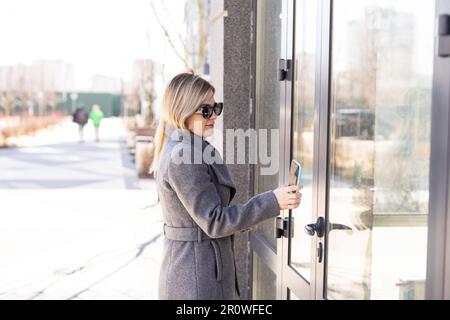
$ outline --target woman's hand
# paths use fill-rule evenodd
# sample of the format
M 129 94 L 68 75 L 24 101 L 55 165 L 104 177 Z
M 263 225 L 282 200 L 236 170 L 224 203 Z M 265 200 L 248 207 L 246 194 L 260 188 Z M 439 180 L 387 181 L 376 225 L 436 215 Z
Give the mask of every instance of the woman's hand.
M 280 187 L 274 190 L 273 191 L 278 201 L 279 206 L 281 210 L 288 209 L 294 209 L 298 207 L 300 203 L 302 195 L 300 192 L 296 192 L 303 188 L 303 185 L 293 185 L 291 186 L 286 186 Z

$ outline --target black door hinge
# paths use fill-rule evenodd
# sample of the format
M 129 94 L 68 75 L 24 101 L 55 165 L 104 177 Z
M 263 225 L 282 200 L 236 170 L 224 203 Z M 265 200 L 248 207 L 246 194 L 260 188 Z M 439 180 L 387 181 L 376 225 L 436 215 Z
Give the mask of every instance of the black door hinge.
M 275 227 L 275 237 L 278 238 L 284 237 L 287 238 L 291 237 L 291 239 L 294 235 L 294 218 L 284 218 L 278 217 L 276 218 Z
M 284 59 L 280 59 L 279 61 L 279 65 L 278 80 L 281 81 L 286 81 L 284 80 L 291 81 L 292 79 L 292 60 L 288 59 L 289 60 Z

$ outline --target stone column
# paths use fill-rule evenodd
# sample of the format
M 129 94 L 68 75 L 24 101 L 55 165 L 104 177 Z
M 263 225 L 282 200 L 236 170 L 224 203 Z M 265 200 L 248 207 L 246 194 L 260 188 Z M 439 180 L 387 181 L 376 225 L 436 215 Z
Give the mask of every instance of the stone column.
M 252 0 L 224 0 L 224 9 L 228 15 L 224 18 L 224 54 L 223 93 L 224 105 L 223 128 L 241 129 L 246 130 L 251 127 L 251 61 L 252 53 L 251 34 L 252 30 L 251 23 Z M 250 261 L 248 241 L 248 232 L 237 234 L 235 247 L 238 276 L 242 299 L 250 299 Z M 228 165 L 232 176 L 237 188 L 237 193 L 232 203 L 241 203 L 247 201 L 251 194 L 251 182 L 250 165 L 246 164 Z M 224 153 L 224 160 L 226 156 L 226 147 Z M 248 145 L 246 151 L 248 155 Z M 236 155 L 236 146 L 234 154 Z

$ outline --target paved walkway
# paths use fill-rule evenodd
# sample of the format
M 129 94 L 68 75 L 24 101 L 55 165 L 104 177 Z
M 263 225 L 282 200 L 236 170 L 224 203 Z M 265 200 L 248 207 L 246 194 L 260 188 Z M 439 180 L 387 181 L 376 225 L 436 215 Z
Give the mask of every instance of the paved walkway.
M 105 119 L 102 128 L 102 141 L 98 143 L 90 142 L 90 137 L 94 137 L 92 128 L 88 127 L 85 134 L 87 142 L 83 144 L 77 142 L 77 127 L 69 121 L 53 129 L 40 132 L 36 137 L 23 139 L 19 142 L 29 147 L 0 149 L 0 299 L 157 299 L 157 288 L 162 239 L 161 230 L 161 214 L 159 205 L 152 206 L 157 200 L 154 180 L 138 180 L 124 141 L 124 129 L 120 119 Z

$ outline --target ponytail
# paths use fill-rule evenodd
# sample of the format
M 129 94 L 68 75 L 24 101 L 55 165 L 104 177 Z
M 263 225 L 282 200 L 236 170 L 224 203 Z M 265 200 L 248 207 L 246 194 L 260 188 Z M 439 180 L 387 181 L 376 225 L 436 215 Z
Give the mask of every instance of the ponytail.
M 149 171 L 149 173 L 156 173 L 157 170 L 159 166 L 160 159 L 164 145 L 166 141 L 166 122 L 164 118 L 165 117 L 161 117 L 159 121 L 157 129 L 155 134 L 154 147 L 155 145 L 154 153 L 154 157 L 151 165 Z

